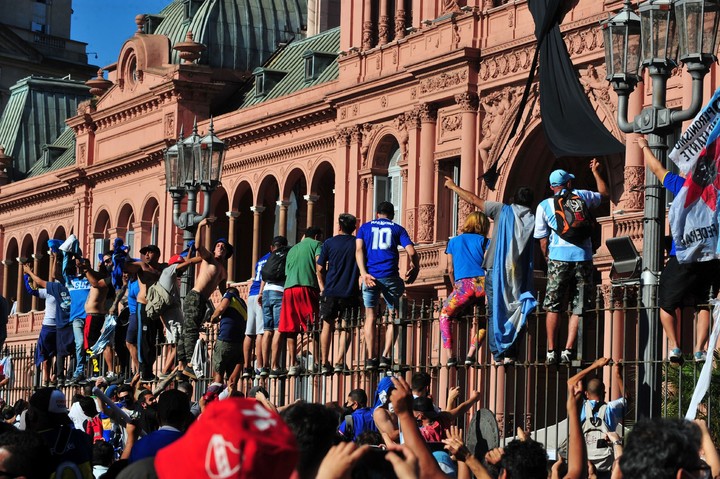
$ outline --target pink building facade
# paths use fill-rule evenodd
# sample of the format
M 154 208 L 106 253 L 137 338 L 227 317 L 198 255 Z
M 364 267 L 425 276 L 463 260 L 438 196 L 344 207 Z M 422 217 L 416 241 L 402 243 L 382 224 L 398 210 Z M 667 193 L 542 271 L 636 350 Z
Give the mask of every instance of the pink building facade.
M 289 44 L 283 51 L 289 59 L 295 47 L 297 63 L 286 66 L 285 74 L 298 73 L 300 86 L 287 94 L 259 92 L 257 82 L 272 80 L 277 64 L 272 60 L 259 71 L 233 76 L 227 70 L 173 60 L 172 42 L 164 35 L 137 33 L 122 46 L 117 63 L 106 68 L 110 83 L 100 85 L 93 100 L 83 104 L 68 122 L 74 133 L 74 164 L 0 187 L 0 281 L 4 297 L 18 297 L 18 316 L 9 319 L 9 342 L 32 342 L 40 329 L 42 304 L 24 293 L 18 258 L 28 258 L 43 277 L 48 269 L 46 240 L 76 234 L 89 257 L 94 257 L 115 237 L 125 238 L 135 255 L 143 244 L 157 243 L 166 259 L 182 249 L 182 232 L 172 224 L 172 200 L 165 190 L 163 152 L 183 131 L 188 134 L 196 117 L 200 134 L 206 133 L 212 115 L 216 134 L 227 146 L 221 186 L 212 196 L 211 212 L 218 218 L 211 235 L 228 237 L 238 253 L 229 262 L 230 282 L 247 281 L 255 262 L 268 248 L 273 235 L 284 234 L 294 243 L 307 225 L 319 226 L 331 236 L 338 213 L 351 212 L 364 222 L 372 218 L 375 203 L 387 199 L 396 204 L 396 217 L 418 245 L 422 272 L 407 294 L 412 298 L 445 298 L 446 243 L 472 209 L 442 187 L 446 175 L 484 198 L 503 201 L 521 184 L 534 188 L 537 200 L 549 195 L 548 174 L 560 166 L 576 174 L 578 187 L 595 188 L 587 158 L 555 158 L 546 146 L 534 84 L 529 103 L 529 122 L 513 139 L 508 138 L 535 49 L 534 26 L 526 1 L 350 0 L 341 3 L 340 27 Z M 603 174 L 611 189 L 611 200 L 599 209 L 604 239 L 627 234 L 641 250 L 643 197 L 644 165 L 632 135 L 621 134 L 616 123 L 617 98 L 605 79 L 603 36 L 598 23 L 622 5 L 619 0 L 578 0 L 561 25 L 569 51 L 591 103 L 607 129 L 628 146 L 625 154 L 602 158 Z M 679 108 L 689 104 L 689 76 L 679 68 L 670 81 L 668 105 Z M 306 52 L 335 55 L 324 80 L 308 77 Z M 648 81 L 631 96 L 631 116 L 651 101 Z M 612 259 L 603 245 L 594 258 L 606 283 Z M 492 192 L 479 177 L 495 164 L 501 176 Z M 707 99 L 718 84 L 717 68 L 713 68 L 704 88 Z M 226 111 L 238 92 L 242 93 L 238 108 Z

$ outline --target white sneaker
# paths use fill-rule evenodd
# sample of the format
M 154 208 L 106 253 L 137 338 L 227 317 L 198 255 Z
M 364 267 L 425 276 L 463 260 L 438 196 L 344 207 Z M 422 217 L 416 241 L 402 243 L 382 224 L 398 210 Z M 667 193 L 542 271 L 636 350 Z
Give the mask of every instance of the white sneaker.
M 117 375 L 112 370 L 105 375 L 106 380 L 109 382 L 113 381 L 117 379 Z
M 557 354 L 555 350 L 551 350 L 546 353 L 546 364 L 549 365 L 557 364 L 558 360 Z
M 561 364 L 569 364 L 571 363 L 573 358 L 572 355 L 572 351 L 567 349 L 566 349 L 561 352 L 560 361 Z

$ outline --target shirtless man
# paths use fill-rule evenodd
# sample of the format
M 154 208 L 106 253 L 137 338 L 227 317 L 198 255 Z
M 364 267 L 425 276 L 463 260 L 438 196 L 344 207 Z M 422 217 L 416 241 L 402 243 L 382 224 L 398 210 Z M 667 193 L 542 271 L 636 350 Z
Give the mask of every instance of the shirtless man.
M 137 346 L 139 365 L 143 381 L 150 381 L 154 379 L 152 370 L 156 357 L 156 348 L 155 339 L 157 335 L 157 330 L 155 322 L 148 319 L 146 311 L 147 300 L 146 295 L 149 287 L 157 282 L 165 265 L 158 262 L 162 251 L 155 245 L 147 245 L 139 250 L 143 260 L 136 262 L 126 262 L 124 270 L 130 273 L 137 273 L 139 289 L 137 295 L 138 342 Z
M 85 275 L 91 286 L 85 304 L 85 310 L 86 316 L 84 330 L 84 350 L 89 349 L 95 344 L 100 336 L 108 309 L 107 300 L 112 284 L 110 274 L 112 267 L 112 258 L 110 254 L 103 254 L 102 261 L 97 271 L 93 270 L 88 259 L 80 258 L 76 259 L 76 264 L 79 272 Z M 116 378 L 112 367 L 114 351 L 110 345 L 104 350 L 103 354 L 107 367 L 107 379 L 112 380 Z
M 199 330 L 203 322 L 207 308 L 207 301 L 218 286 L 224 295 L 226 288 L 227 272 L 223 262 L 232 256 L 234 249 L 224 238 L 217 239 L 212 252 L 207 249 L 203 241 L 204 236 L 203 231 L 205 226 L 214 222 L 216 218 L 205 218 L 198 225 L 195 238 L 195 245 L 197 249 L 197 253 L 202 259 L 194 287 L 184 298 L 183 309 L 184 322 L 183 327 L 183 340 L 178 342 L 178 350 L 177 355 L 179 365 L 184 374 L 192 379 L 198 379 L 193 370 L 188 363 L 188 355 L 192 353 L 199 336 Z

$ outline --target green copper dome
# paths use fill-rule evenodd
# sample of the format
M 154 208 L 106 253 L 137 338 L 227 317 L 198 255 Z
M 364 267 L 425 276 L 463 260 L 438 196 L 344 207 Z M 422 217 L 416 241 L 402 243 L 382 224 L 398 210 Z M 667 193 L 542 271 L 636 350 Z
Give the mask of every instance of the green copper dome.
M 188 30 L 193 33 L 195 41 L 206 45 L 207 49 L 200 58 L 199 63 L 216 68 L 250 71 L 267 61 L 280 44 L 303 38 L 307 18 L 306 1 L 296 0 L 175 0 L 150 20 L 157 25 L 147 33 L 167 35 L 173 45 L 184 41 Z M 177 51 L 173 51 L 172 62 L 180 63 Z

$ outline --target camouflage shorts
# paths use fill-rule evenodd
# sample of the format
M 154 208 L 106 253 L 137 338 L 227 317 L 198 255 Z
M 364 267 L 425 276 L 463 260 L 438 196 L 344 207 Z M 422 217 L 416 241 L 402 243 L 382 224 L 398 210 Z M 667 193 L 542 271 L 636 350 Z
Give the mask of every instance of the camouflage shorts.
M 572 298 L 571 309 L 573 314 L 582 316 L 584 309 L 590 304 L 592 292 L 592 279 L 593 265 L 592 261 L 571 262 L 548 260 L 547 287 L 543 307 L 547 312 L 561 312 L 561 304 L 566 292 L 572 291 Z

